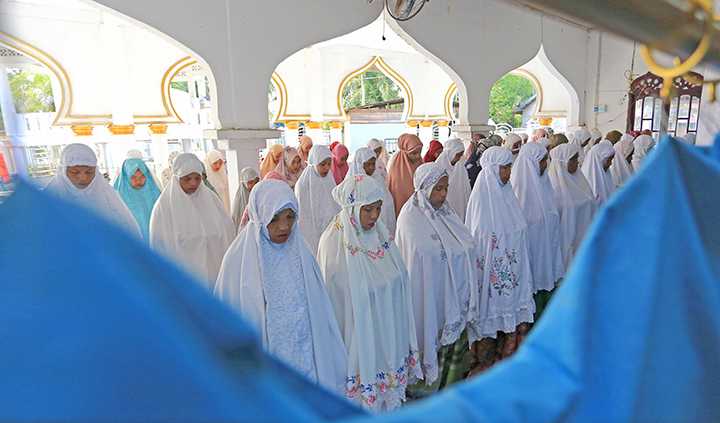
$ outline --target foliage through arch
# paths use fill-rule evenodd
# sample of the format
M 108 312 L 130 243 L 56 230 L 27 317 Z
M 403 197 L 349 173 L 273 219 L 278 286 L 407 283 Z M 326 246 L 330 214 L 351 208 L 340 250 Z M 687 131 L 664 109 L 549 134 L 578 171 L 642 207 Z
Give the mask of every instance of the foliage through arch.
M 380 71 L 375 69 L 370 69 L 351 79 L 345 86 L 342 93 L 342 99 L 343 107 L 346 112 L 353 109 L 376 105 L 384 105 L 384 108 L 392 110 L 403 110 L 404 104 L 401 88 L 395 82 Z
M 489 117 L 497 124 L 506 123 L 516 128 L 522 126 L 522 112 L 521 107 L 529 105 L 537 94 L 534 86 L 530 80 L 520 75 L 507 74 L 495 83 L 491 89 L 489 101 Z

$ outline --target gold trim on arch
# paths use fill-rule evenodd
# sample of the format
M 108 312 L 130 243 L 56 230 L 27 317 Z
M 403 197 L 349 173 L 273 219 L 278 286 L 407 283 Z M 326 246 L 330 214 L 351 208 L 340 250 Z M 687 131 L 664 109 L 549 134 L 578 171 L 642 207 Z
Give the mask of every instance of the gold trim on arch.
M 448 88 L 446 92 L 444 100 L 445 104 L 445 114 L 447 118 L 451 121 L 455 119 L 453 112 L 453 106 L 452 102 L 454 97 L 457 92 L 457 84 L 453 81 Z
M 278 117 L 275 120 L 275 122 L 279 122 L 297 120 L 310 120 L 311 116 L 308 114 L 288 114 L 287 109 L 289 101 L 288 94 L 287 86 L 282 78 L 276 71 L 272 73 L 271 80 L 276 83 L 279 89 L 281 97 L 281 106 Z
M 398 72 L 393 69 L 379 56 L 375 56 L 368 63 L 346 75 L 342 80 L 337 91 L 337 106 L 340 118 L 347 120 L 348 118 L 347 114 L 342 106 L 342 94 L 345 87 L 351 79 L 363 73 L 374 66 L 401 87 L 405 93 L 405 98 L 407 102 L 404 112 L 405 116 L 403 120 L 407 120 L 409 116 L 413 116 L 414 100 L 414 96 L 409 84 Z
M 66 70 L 56 59 L 44 51 L 10 34 L 0 31 L 0 44 L 17 51 L 41 64 L 55 76 L 60 86 L 60 104 L 56 110 L 52 125 L 56 126 L 65 125 L 106 125 L 112 123 L 112 114 L 76 114 L 72 113 L 74 96 L 72 87 L 72 83 Z M 134 124 L 151 123 L 183 123 L 172 106 L 169 96 L 169 88 L 171 77 L 167 79 L 169 72 L 180 63 L 192 58 L 188 56 L 175 63 L 165 72 L 161 84 L 161 94 L 163 106 L 165 110 L 165 115 L 133 115 Z

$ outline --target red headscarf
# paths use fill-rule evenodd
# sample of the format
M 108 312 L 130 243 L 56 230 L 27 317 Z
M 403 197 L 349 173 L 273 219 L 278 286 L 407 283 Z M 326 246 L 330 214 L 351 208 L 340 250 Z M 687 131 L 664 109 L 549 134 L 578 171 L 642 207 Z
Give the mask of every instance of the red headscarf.
M 399 150 L 393 159 L 388 174 L 388 186 L 395 203 L 395 209 L 396 215 L 399 215 L 400 211 L 407 200 L 411 197 L 414 192 L 414 186 L 413 179 L 415 170 L 422 164 L 422 159 L 415 163 L 411 163 L 407 155 L 412 152 L 419 152 L 422 148 L 422 143 L 416 135 L 410 134 L 402 134 L 399 138 L 398 142 Z
M 443 151 L 443 146 L 440 142 L 436 140 L 431 140 L 429 148 L 425 155 L 423 160 L 425 163 L 434 162 Z
M 347 159 L 349 155 L 349 150 L 342 144 L 336 141 L 330 145 L 332 157 L 332 173 L 334 177 L 336 184 L 340 184 L 344 179 L 349 170 L 349 166 L 347 163 Z M 344 156 L 346 160 L 344 165 L 340 165 L 340 161 Z
M 9 183 L 10 181 L 10 176 L 4 156 L 1 152 L 0 154 L 0 181 L 5 183 Z

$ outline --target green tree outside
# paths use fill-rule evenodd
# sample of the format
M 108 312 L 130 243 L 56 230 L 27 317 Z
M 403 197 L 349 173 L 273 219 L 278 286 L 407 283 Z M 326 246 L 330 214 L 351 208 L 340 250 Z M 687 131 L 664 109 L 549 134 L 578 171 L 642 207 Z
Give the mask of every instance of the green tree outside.
M 526 101 L 536 94 L 533 84 L 527 78 L 517 75 L 507 74 L 495 83 L 492 88 L 490 93 L 489 108 L 489 114 L 491 118 L 496 124 L 506 123 L 519 128 L 522 124 L 522 115 L 514 112 L 518 105 Z
M 369 70 L 350 80 L 344 88 L 342 96 L 344 110 L 347 111 L 359 107 L 372 104 L 381 103 L 386 101 L 402 99 L 400 87 L 388 77 L 380 71 L 376 70 Z M 404 104 L 395 104 L 388 107 L 394 109 L 402 110 Z
M 16 113 L 24 113 L 55 112 L 55 105 L 52 90 L 51 80 L 48 75 L 37 73 L 22 69 L 8 69 L 8 79 Z

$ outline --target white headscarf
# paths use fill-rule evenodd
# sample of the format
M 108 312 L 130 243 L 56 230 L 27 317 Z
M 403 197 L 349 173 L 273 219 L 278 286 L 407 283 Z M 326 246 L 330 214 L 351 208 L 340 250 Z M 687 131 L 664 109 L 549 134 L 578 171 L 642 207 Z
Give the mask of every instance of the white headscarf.
M 55 175 L 47 186 L 47 190 L 66 200 L 79 204 L 96 212 L 124 228 L 132 234 L 142 238 L 139 226 L 131 213 L 116 191 L 106 181 L 97 169 L 97 158 L 92 149 L 84 144 L 74 143 L 66 146 L 61 154 L 60 165 Z M 67 168 L 75 166 L 87 166 L 96 168 L 94 177 L 91 183 L 83 189 L 77 188 L 66 175 Z
M 376 180 L 382 180 L 382 184 L 386 184 L 389 159 L 386 147 L 385 142 L 374 138 L 368 141 L 367 147 L 374 151 L 378 148 L 383 148 L 377 159 L 376 167 L 377 171 L 373 176 Z
M 578 158 L 580 166 L 583 163 L 586 153 L 583 143 L 591 139 L 592 135 L 585 127 L 583 127 L 573 133 L 570 142 L 579 148 L 579 156 Z
M 428 199 L 438 181 L 448 173 L 436 163 L 426 163 L 417 168 L 414 177 L 415 193 L 403 207 L 398 218 L 397 244 L 408 268 L 413 299 L 415 323 L 421 354 L 422 367 L 426 384 L 430 385 L 437 379 L 439 370 L 437 352 L 441 347 L 456 342 L 468 321 L 475 322 L 478 316 L 477 305 L 479 275 L 477 269 L 478 256 L 475 242 L 470 232 L 446 201 L 438 210 L 434 208 Z
M 655 142 L 651 136 L 647 135 L 639 135 L 634 141 L 634 152 L 632 162 L 633 167 L 635 172 L 636 172 L 640 169 L 643 162 L 648 154 L 652 149 L 655 145 Z
M 513 153 L 514 157 L 518 157 L 517 156 L 518 153 L 513 152 L 513 146 L 519 142 L 521 147 L 522 143 L 522 138 L 518 135 L 514 133 L 509 133 L 506 137 L 502 143 L 502 147 L 503 147 L 509 150 Z
M 332 196 L 332 191 L 336 185 L 332 174 L 329 170 L 325 177 L 320 176 L 317 170 L 317 165 L 324 161 L 331 158 L 331 153 L 328 146 L 316 144 L 311 149 L 308 156 L 308 165 L 305 169 L 295 185 L 295 194 L 298 200 L 300 213 L 298 222 L 300 231 L 303 237 L 308 244 L 312 253 L 316 254 L 320 238 L 327 226 L 340 209 Z
M 387 410 L 397 408 L 404 401 L 406 385 L 423 376 L 418 361 L 418 349 L 407 270 L 393 239 L 380 219 L 369 231 L 361 227 L 360 210 L 362 206 L 374 203 L 385 198 L 384 189 L 373 178 L 357 175 L 346 179 L 333 190 L 333 196 L 342 209 L 322 236 L 318 252 L 318 259 L 349 355 L 347 376 L 346 395 L 367 408 L 375 410 Z
M 598 207 L 605 203 L 610 196 L 614 192 L 615 186 L 610 171 L 604 169 L 604 163 L 610 157 L 615 155 L 615 151 L 611 143 L 606 140 L 602 140 L 608 142 L 600 142 L 592 148 L 586 157 L 585 161 L 582 166 L 582 171 L 592 189 L 595 200 Z
M 242 217 L 245 211 L 245 209 L 249 201 L 250 191 L 248 184 L 251 180 L 259 179 L 259 174 L 255 169 L 248 167 L 241 169 L 239 177 L 240 183 L 233 202 L 232 217 L 234 223 L 238 230 L 242 229 Z
M 456 212 L 462 222 L 464 222 L 468 201 L 471 191 L 468 173 L 465 164 L 465 160 L 462 158 L 453 166 L 452 161 L 457 154 L 464 151 L 464 145 L 461 139 L 453 138 L 446 141 L 442 152 L 436 161 L 437 164 L 449 174 L 449 185 L 447 198 L 447 202 L 452 209 Z
M 550 291 L 554 289 L 555 283 L 564 275 L 564 269 L 560 247 L 560 216 L 555 199 L 555 195 L 547 171 L 540 175 L 539 161 L 548 156 L 548 150 L 539 142 L 524 144 L 512 168 L 511 182 L 528 226 L 528 235 L 530 258 L 534 287 L 535 291 L 543 290 Z
M 224 205 L 226 212 L 230 214 L 231 208 L 229 193 L 229 187 L 228 178 L 223 152 L 216 150 L 212 150 L 207 153 L 205 160 L 205 167 L 208 181 L 212 186 Z M 221 167 L 218 171 L 213 171 L 212 164 L 219 160 L 223 160 L 223 163 Z
M 527 233 L 527 225 L 518 201 L 509 183 L 503 184 L 499 174 L 499 167 L 511 164 L 513 159 L 512 154 L 508 149 L 500 147 L 491 147 L 485 151 L 480 161 L 482 169 L 474 186 L 468 206 L 466 221 L 478 245 L 480 256 L 481 279 L 479 301 L 479 323 L 470 329 L 476 330 L 476 337 L 495 337 L 497 331 L 512 333 L 520 323 L 533 321 L 535 307 L 532 296 L 533 292 L 532 276 L 530 266 Z
M 559 146 L 550 151 L 551 161 L 548 171 L 549 177 L 553 187 L 560 214 L 560 230 L 561 248 L 564 265 L 567 270 L 593 218 L 596 205 L 592 191 L 579 168 L 573 175 L 568 170 L 568 161 L 582 150 L 573 144 Z
M 590 132 L 590 141 L 588 142 L 584 148 L 584 152 L 585 156 L 587 156 L 592 147 L 596 144 L 603 140 L 603 136 L 601 132 L 596 128 L 593 128 Z
M 622 135 L 621 139 L 613 146 L 615 151 L 615 158 L 611 166 L 610 170 L 613 181 L 616 187 L 622 186 L 632 175 L 633 171 L 630 164 L 627 159 L 632 153 L 634 148 L 632 135 L 626 133 Z
M 344 391 L 347 355 L 329 298 L 316 262 L 294 226 L 288 240 L 283 244 L 271 243 L 267 227 L 276 214 L 286 209 L 298 212 L 298 204 L 288 184 L 277 180 L 266 180 L 257 184 L 251 192 L 248 206 L 249 222 L 232 244 L 225 255 L 214 293 L 243 314 L 261 334 L 264 348 L 312 380 L 341 395 Z
M 378 169 L 377 164 L 381 161 L 376 159 L 376 169 L 373 175 L 367 175 L 373 177 L 378 183 L 382 185 L 385 190 L 385 195 L 383 199 L 383 205 L 380 218 L 384 223 L 389 233 L 394 234 L 396 230 L 396 220 L 394 202 L 393 198 L 391 194 L 384 183 L 382 178 L 378 177 Z M 357 150 L 354 155 L 354 160 L 346 177 L 361 175 L 366 175 L 363 164 L 371 159 L 377 157 L 371 148 L 362 147 Z
M 175 159 L 181 152 L 173 151 L 175 152 L 170 153 L 168 157 L 168 167 L 163 170 L 161 174 L 161 182 L 163 190 L 169 186 L 171 179 L 172 181 L 173 171 L 172 167 Z
M 186 194 L 180 185 L 180 178 L 194 173 L 202 174 L 204 164 L 192 153 L 182 153 L 173 161 L 173 176 L 168 187 L 161 194 L 153 210 L 150 223 L 150 244 L 156 250 L 162 252 L 198 277 L 212 290 L 214 286 L 223 256 L 234 237 L 236 232 L 232 220 L 225 211 L 219 198 L 202 182 L 193 194 Z

